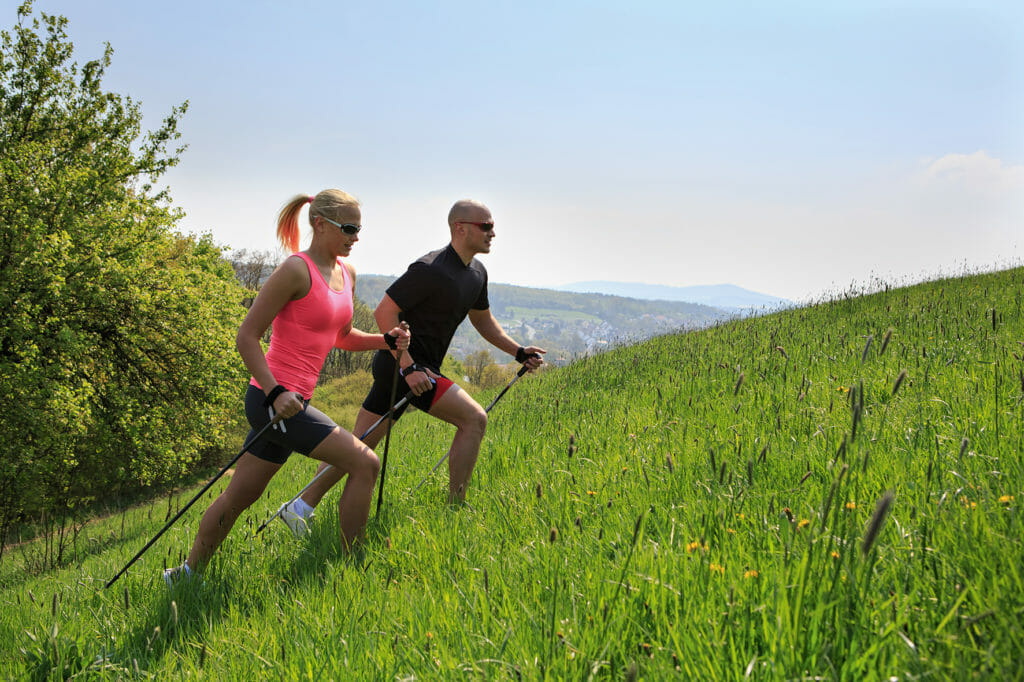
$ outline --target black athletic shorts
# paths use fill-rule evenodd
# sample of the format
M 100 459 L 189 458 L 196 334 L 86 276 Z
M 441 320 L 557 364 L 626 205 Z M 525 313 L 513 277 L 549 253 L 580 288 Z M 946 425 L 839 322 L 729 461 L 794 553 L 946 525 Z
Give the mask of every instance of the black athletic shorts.
M 374 357 L 372 365 L 373 384 L 362 405 L 363 409 L 377 415 L 386 415 L 391 407 L 389 403 L 394 375 L 395 360 L 389 351 L 378 351 Z M 399 375 L 395 399 L 397 404 L 407 393 L 410 399 L 395 412 L 396 421 L 410 404 L 427 413 L 435 403 L 449 390 L 456 385 L 450 380 L 442 375 L 436 382 L 432 389 L 418 396 L 412 395 L 405 380 Z
M 284 464 L 292 452 L 296 451 L 308 456 L 337 426 L 329 417 L 314 407 L 310 406 L 308 400 L 303 400 L 304 409 L 297 414 L 284 420 L 267 431 L 254 443 L 248 447 L 248 452 L 263 460 L 279 464 Z M 246 393 L 245 410 L 251 429 L 246 438 L 246 443 L 272 419 L 267 408 L 264 404 L 265 395 L 262 390 L 250 384 Z

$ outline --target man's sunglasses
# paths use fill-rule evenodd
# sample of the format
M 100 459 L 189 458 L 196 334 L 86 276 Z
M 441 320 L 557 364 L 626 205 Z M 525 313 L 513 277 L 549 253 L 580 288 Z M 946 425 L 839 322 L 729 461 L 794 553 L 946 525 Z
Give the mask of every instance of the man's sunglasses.
M 494 222 L 480 222 L 462 221 L 458 221 L 464 224 L 468 224 L 477 226 L 480 229 L 485 232 L 491 232 L 494 228 Z
M 353 236 L 359 233 L 361 229 L 361 225 L 349 223 L 339 223 L 326 217 L 321 215 L 320 217 L 338 228 L 346 235 Z

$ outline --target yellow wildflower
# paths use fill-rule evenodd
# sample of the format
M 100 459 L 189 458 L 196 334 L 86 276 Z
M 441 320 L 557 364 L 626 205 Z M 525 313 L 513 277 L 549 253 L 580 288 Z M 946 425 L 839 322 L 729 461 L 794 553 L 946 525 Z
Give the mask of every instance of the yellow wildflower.
M 840 555 L 839 555 L 838 551 L 833 550 L 830 555 L 832 559 L 839 559 Z
M 848 510 L 852 510 L 856 509 L 856 503 L 852 501 L 846 503 L 845 508 Z
M 808 519 L 801 519 L 799 523 L 798 524 L 798 529 L 802 529 L 806 527 L 811 523 Z
M 747 570 L 744 574 L 744 578 L 752 579 L 759 577 L 759 572 L 756 570 Z
M 731 534 L 735 534 L 737 532 L 732 528 L 727 528 L 727 533 Z
M 1014 496 L 1010 495 L 1002 495 L 999 499 L 999 503 L 1007 504 L 1013 501 L 1014 501 Z
M 711 563 L 709 567 L 712 572 L 717 572 L 720 574 L 724 575 L 724 566 L 715 563 Z

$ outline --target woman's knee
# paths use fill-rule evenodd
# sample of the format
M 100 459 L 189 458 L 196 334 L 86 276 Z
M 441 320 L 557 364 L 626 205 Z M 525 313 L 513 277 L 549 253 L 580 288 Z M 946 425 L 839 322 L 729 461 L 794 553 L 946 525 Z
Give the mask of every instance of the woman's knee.
M 375 481 L 378 477 L 381 466 L 381 462 L 379 457 L 372 449 L 366 448 L 364 452 L 359 453 L 357 465 L 362 475 Z
M 347 473 L 352 477 L 374 482 L 378 477 L 381 466 L 380 458 L 371 448 L 364 446 L 349 454 L 343 458 L 344 463 L 338 468 Z

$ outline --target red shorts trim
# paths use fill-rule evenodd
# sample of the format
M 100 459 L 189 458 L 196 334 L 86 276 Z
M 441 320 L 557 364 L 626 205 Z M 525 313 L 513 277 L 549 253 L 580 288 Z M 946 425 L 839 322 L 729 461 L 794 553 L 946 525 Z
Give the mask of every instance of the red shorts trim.
M 434 395 L 433 396 L 430 403 L 431 409 L 437 402 L 454 384 L 451 380 L 442 376 L 436 379 L 436 386 L 433 390 Z

